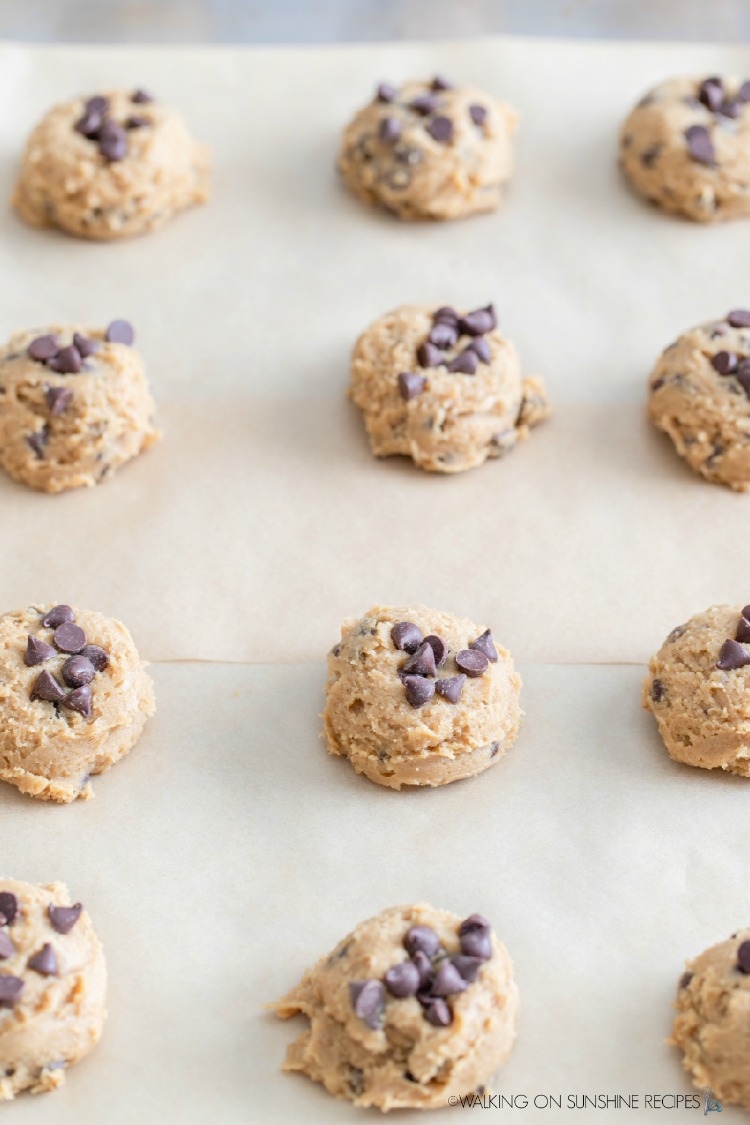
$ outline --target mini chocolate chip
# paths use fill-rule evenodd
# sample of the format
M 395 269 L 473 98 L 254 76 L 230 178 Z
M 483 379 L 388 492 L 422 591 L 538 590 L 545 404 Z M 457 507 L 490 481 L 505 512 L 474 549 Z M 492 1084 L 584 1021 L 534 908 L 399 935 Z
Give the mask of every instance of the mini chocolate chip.
M 438 100 L 434 95 L 428 93 L 417 97 L 412 102 L 410 108 L 421 115 L 428 116 L 436 111 L 438 104 Z
M 110 343 L 116 343 L 129 346 L 133 344 L 135 336 L 134 330 L 132 326 L 129 322 L 119 319 L 110 323 L 105 332 L 105 340 Z
M 475 352 L 471 347 L 467 347 L 464 351 L 458 354 L 448 365 L 448 371 L 452 373 L 462 373 L 470 375 L 475 375 L 478 365 L 478 358 Z
M 396 141 L 401 133 L 401 125 L 398 119 L 392 116 L 389 116 L 382 119 L 379 125 L 378 132 L 379 139 L 384 143 L 392 143 Z
M 489 665 L 488 659 L 484 653 L 476 649 L 469 649 L 458 652 L 455 658 L 455 662 L 460 671 L 472 678 L 476 678 L 482 676 L 487 669 Z
M 97 672 L 101 672 L 109 665 L 110 659 L 109 655 L 102 647 L 95 645 L 86 645 L 81 651 L 80 655 L 84 657 L 91 662 Z
M 723 81 L 719 77 L 710 77 L 700 84 L 698 95 L 699 101 L 713 112 L 717 110 L 724 99 Z
M 123 160 L 127 154 L 128 145 L 126 132 L 124 128 L 113 122 L 106 122 L 99 134 L 99 152 L 110 163 Z
M 108 98 L 102 95 L 97 95 L 90 98 L 86 101 L 84 109 L 86 113 L 103 115 L 109 112 L 110 107 L 110 103 Z
M 144 104 L 153 102 L 155 100 L 153 95 L 143 89 L 137 89 L 131 96 L 131 102 L 138 104 Z
M 62 667 L 62 676 L 66 684 L 70 687 L 80 687 L 91 682 L 96 674 L 96 670 L 92 662 L 82 655 L 75 655 L 68 658 Z
M 151 119 L 143 115 L 130 115 L 125 122 L 125 128 L 129 130 L 150 127 L 152 123 Z
M 476 337 L 468 347 L 468 350 L 473 351 L 481 362 L 488 363 L 491 361 L 491 349 L 489 344 L 484 337 Z
M 4 891 L 0 893 L 0 911 L 5 919 L 4 925 L 12 925 L 18 913 L 18 898 L 11 892 Z
M 85 632 L 81 628 L 70 621 L 65 621 L 55 629 L 53 636 L 53 642 L 60 652 L 72 654 L 79 653 L 86 643 L 86 637 Z
M 59 348 L 58 338 L 55 335 L 49 334 L 34 338 L 29 345 L 27 350 L 30 357 L 36 361 L 41 362 L 45 362 L 57 355 Z
M 447 321 L 439 320 L 434 322 L 428 337 L 429 343 L 441 350 L 445 350 L 452 347 L 456 344 L 458 336 L 457 326 L 453 323 Z
M 490 304 L 484 308 L 477 309 L 468 313 L 460 319 L 459 326 L 463 333 L 472 336 L 480 336 L 497 328 L 497 320 L 494 305 Z
M 410 622 L 398 622 L 391 628 L 391 638 L 394 644 L 397 649 L 411 653 L 415 653 L 423 641 L 423 635 L 420 629 L 414 624 Z
M 46 402 L 52 416 L 57 417 L 63 414 L 73 399 L 73 392 L 69 387 L 47 387 L 45 394 Z
M 743 615 L 739 621 L 736 633 L 736 641 L 743 643 L 750 643 L 750 621 Z
M 433 78 L 431 85 L 431 89 L 435 91 L 445 91 L 453 88 L 453 84 L 443 76 L 438 75 Z
M 421 949 L 417 949 L 411 956 L 412 963 L 416 966 L 419 973 L 419 986 L 421 990 L 425 989 L 428 985 L 432 978 L 432 967 L 430 959 L 426 953 Z
M 439 937 L 432 927 L 421 925 L 410 927 L 403 939 L 403 946 L 411 956 L 415 956 L 418 951 L 431 958 L 437 953 L 439 946 Z
M 393 102 L 397 95 L 397 89 L 395 85 L 387 82 L 382 82 L 377 88 L 376 96 L 378 101 L 388 103 Z
M 435 688 L 436 692 L 452 704 L 457 704 L 461 697 L 466 678 L 463 674 L 445 679 L 438 679 L 435 684 Z
M 451 957 L 451 961 L 465 982 L 471 983 L 475 981 L 485 961 L 483 958 L 461 954 L 457 954 Z
M 27 666 L 31 667 L 42 663 L 56 655 L 56 650 L 51 646 L 45 642 L 34 636 L 28 634 L 27 641 L 27 646 L 24 661 Z
M 383 979 L 387 989 L 394 997 L 404 998 L 416 995 L 420 984 L 420 971 L 412 961 L 406 961 L 393 966 L 386 972 Z
M 692 159 L 700 163 L 711 165 L 715 162 L 715 150 L 709 132 L 703 125 L 691 125 L 684 134 L 688 151 Z
M 76 347 L 72 344 L 62 349 L 55 356 L 48 361 L 48 365 L 50 369 L 56 372 L 64 374 L 76 374 L 80 372 L 81 366 L 81 356 Z
M 81 915 L 83 907 L 81 903 L 77 903 L 69 907 L 54 905 L 50 905 L 48 911 L 50 922 L 53 928 L 59 933 L 66 936 L 74 927 L 77 923 Z
M 435 368 L 441 365 L 445 364 L 445 359 L 439 348 L 432 343 L 428 341 L 420 344 L 417 350 L 417 361 L 419 365 L 424 368 Z
M 40 460 L 44 458 L 49 436 L 47 429 L 44 428 L 39 431 L 26 436 L 25 440 L 34 453 L 36 457 Z
M 54 976 L 58 974 L 58 963 L 54 948 L 50 943 L 46 943 L 43 947 L 28 960 L 28 967 L 39 974 L 47 976 Z
M 652 683 L 651 690 L 651 697 L 654 702 L 658 703 L 662 702 L 666 694 L 663 682 L 659 679 L 655 678 Z
M 62 700 L 65 694 L 63 690 L 51 674 L 47 671 L 43 671 L 36 680 L 31 690 L 30 699 L 33 701 L 38 700 L 56 703 Z
M 452 121 L 448 118 L 444 116 L 436 116 L 426 125 L 426 131 L 436 142 L 445 144 L 450 143 L 453 137 L 454 129 Z
M 464 991 L 467 987 L 467 983 L 463 978 L 454 964 L 448 960 L 444 960 L 437 968 L 431 987 L 431 995 L 443 997 Z
M 442 666 L 446 660 L 449 650 L 442 638 L 436 635 L 429 635 L 425 638 L 425 642 L 430 645 L 433 651 L 436 665 L 438 667 Z
M 726 319 L 730 326 L 740 328 L 750 327 L 750 311 L 742 309 L 735 309 L 728 312 Z
M 481 127 L 486 121 L 488 114 L 487 110 L 484 106 L 477 104 L 471 104 L 468 109 L 469 115 L 472 121 L 476 126 Z
M 408 401 L 421 394 L 424 390 L 426 385 L 426 378 L 416 373 L 406 372 L 401 372 L 398 377 L 398 385 L 401 396 L 404 400 Z
M 88 685 L 83 685 L 73 690 L 60 701 L 61 706 L 74 711 L 80 714 L 85 718 L 90 718 L 92 711 L 92 688 Z
M 738 99 L 745 102 L 750 101 L 750 81 L 744 81 L 741 85 L 737 93 Z
M 15 952 L 15 945 L 7 934 L 2 930 L 0 930 L 0 960 L 5 960 L 12 956 Z
M 371 980 L 350 982 L 349 986 L 350 1002 L 356 1015 L 371 1029 L 379 1029 L 382 1025 L 384 1012 L 385 998 L 384 988 L 380 981 L 372 979 Z
M 402 679 L 406 694 L 407 701 L 412 707 L 417 708 L 422 706 L 428 702 L 434 695 L 435 691 L 435 683 L 419 675 L 404 675 Z
M 449 306 L 440 306 L 433 315 L 433 323 L 443 322 L 458 325 L 459 315 L 456 310 Z
M 716 667 L 722 670 L 736 670 L 750 663 L 750 656 L 742 645 L 731 639 L 727 639 L 722 645 Z
M 693 972 L 689 971 L 685 971 L 682 975 L 679 982 L 679 988 L 682 989 L 687 987 L 693 978 Z
M 104 119 L 102 114 L 98 112 L 87 112 L 75 123 L 74 129 L 89 140 L 96 140 L 101 129 Z
M 738 362 L 738 358 L 736 354 L 728 351 L 720 351 L 711 358 L 711 364 L 718 373 L 725 376 L 733 373 L 737 368 Z
M 445 1027 L 451 1025 L 453 1017 L 451 1010 L 446 1001 L 441 998 L 436 998 L 433 1000 L 428 1000 L 423 1007 L 423 1014 L 425 1019 L 434 1026 Z
M 739 101 L 732 99 L 725 99 L 716 111 L 722 115 L 731 119 L 735 119 L 739 117 L 742 111 L 742 106 Z
M 74 610 L 68 605 L 64 604 L 60 604 L 49 610 L 41 619 L 41 625 L 45 627 L 55 629 L 64 623 L 74 621 Z
M 24 981 L 14 976 L 7 974 L 2 974 L 0 977 L 0 1008 L 12 1008 L 20 997 L 24 987 Z
M 745 974 L 750 973 L 750 941 L 743 941 L 739 946 L 737 950 L 737 966 L 738 970 Z
M 432 646 L 428 641 L 424 641 L 410 658 L 406 661 L 401 670 L 406 676 L 435 676 L 436 672 L 436 664 L 435 653 Z
M 85 337 L 76 332 L 73 337 L 73 342 L 79 353 L 83 359 L 87 358 L 98 351 L 102 345 L 99 342 L 91 338 Z
M 494 663 L 498 661 L 498 654 L 491 635 L 491 631 L 489 628 L 475 640 L 469 644 L 469 648 L 483 653 L 489 661 Z

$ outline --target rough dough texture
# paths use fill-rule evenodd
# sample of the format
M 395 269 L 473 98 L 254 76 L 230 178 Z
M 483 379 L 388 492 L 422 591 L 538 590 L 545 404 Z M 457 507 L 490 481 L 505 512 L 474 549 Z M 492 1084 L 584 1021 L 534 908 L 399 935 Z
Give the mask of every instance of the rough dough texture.
M 497 762 L 516 740 L 521 721 L 520 694 L 521 682 L 509 653 L 495 643 L 498 659 L 478 678 L 467 678 L 459 702 L 453 704 L 437 694 L 420 708 L 411 706 L 398 673 L 410 655 L 396 648 L 390 633 L 395 623 L 406 621 L 417 625 L 424 636 L 439 635 L 450 649 L 445 665 L 437 670 L 440 678 L 458 675 L 454 657 L 484 632 L 470 620 L 421 606 L 399 607 L 374 606 L 360 619 L 348 619 L 342 624 L 341 641 L 329 653 L 324 730 L 330 752 L 347 758 L 355 770 L 380 785 L 396 789 L 406 786 L 437 786 L 478 774 Z
M 489 459 L 503 456 L 528 435 L 529 429 L 550 415 L 544 383 L 539 377 L 522 378 L 520 361 L 514 345 L 496 328 L 483 335 L 490 349 L 490 363 L 480 362 L 474 375 L 449 372 L 446 365 L 427 368 L 419 365 L 416 352 L 428 337 L 437 306 L 403 306 L 373 322 L 356 342 L 352 359 L 350 397 L 362 412 L 373 453 L 377 456 L 408 455 L 422 469 L 450 474 L 477 467 Z M 400 392 L 398 376 L 403 372 L 413 372 L 425 378 L 425 390 L 406 401 Z M 448 364 L 470 343 L 471 338 L 461 334 L 456 345 L 443 353 Z
M 119 343 L 105 343 L 103 331 L 80 326 L 54 326 L 15 334 L 0 351 L 0 465 L 16 480 L 38 490 L 55 493 L 83 486 L 93 486 L 113 474 L 118 468 L 157 442 L 162 435 L 153 425 L 154 406 L 141 357 L 134 347 Z M 75 332 L 99 342 L 100 349 L 87 358 L 78 374 L 60 374 L 28 355 L 27 347 L 37 336 L 55 334 L 63 348 L 71 344 Z M 47 393 L 59 387 L 73 393 L 69 403 L 60 414 L 53 413 Z
M 699 100 L 705 78 L 683 77 L 664 82 L 647 93 L 626 119 L 620 134 L 620 164 L 627 178 L 638 193 L 664 210 L 697 221 L 708 222 L 750 215 L 750 105 L 737 97 L 743 81 L 732 77 L 723 78 L 723 94 L 739 116 L 731 117 L 711 109 Z M 697 141 L 703 160 L 692 156 L 686 130 L 706 130 L 709 148 L 700 136 Z
M 730 670 L 718 669 L 717 664 L 724 641 L 735 638 L 743 607 L 713 606 L 673 631 L 649 664 L 649 674 L 644 681 L 642 702 L 645 709 L 652 711 L 670 757 L 677 761 L 706 769 L 717 768 L 744 776 L 750 776 L 750 665 Z
M 748 1051 L 748 1029 L 750 1025 L 750 976 L 737 968 L 738 948 L 750 938 L 750 929 L 745 928 L 725 941 L 708 949 L 693 961 L 687 963 L 687 971 L 681 980 L 676 1002 L 677 1014 L 674 1022 L 672 1043 L 682 1051 L 684 1065 L 696 1086 L 711 1088 L 714 1097 L 726 1106 L 731 1104 L 750 1109 L 750 1055 Z
M 20 909 L 12 923 L 0 928 L 0 934 L 9 937 L 15 948 L 14 954 L 0 961 L 0 982 L 5 973 L 23 980 L 23 991 L 11 1008 L 0 1006 L 0 1101 L 10 1101 L 23 1090 L 38 1093 L 56 1089 L 65 1083 L 66 1069 L 83 1059 L 100 1040 L 105 1019 L 106 969 L 103 951 L 85 909 L 67 934 L 60 933 L 50 924 L 49 905 L 69 907 L 73 904 L 66 886 L 61 883 L 39 886 L 8 879 L 0 879 L 0 893 L 15 895 Z M 28 961 L 47 944 L 51 945 L 57 959 L 57 975 L 42 975 L 29 967 Z
M 334 1095 L 362 1107 L 376 1106 L 384 1111 L 401 1107 L 426 1108 L 447 1106 L 449 1097 L 476 1091 L 508 1056 L 514 1043 L 519 1001 L 509 956 L 503 945 L 492 935 L 492 958 L 485 962 L 475 982 L 452 998 L 453 1023 L 446 1027 L 433 1026 L 425 1020 L 417 998 L 386 998 L 384 1026 L 373 1030 L 355 1014 L 350 999 L 349 982 L 382 977 L 391 966 L 406 960 L 403 937 L 412 925 L 428 926 L 436 931 L 447 954 L 459 953 L 458 916 L 423 904 L 389 909 L 361 924 L 311 970 L 306 971 L 300 984 L 274 1006 L 281 1019 L 303 1013 L 312 1025 L 289 1048 L 283 1070 L 304 1072 Z
M 30 700 L 33 686 L 41 672 L 48 672 L 64 687 L 61 671 L 67 656 L 60 652 L 42 663 L 29 667 L 25 662 L 28 634 L 51 645 L 54 629 L 42 627 L 41 620 L 52 606 L 35 605 L 0 616 L 0 778 L 35 798 L 65 803 L 94 796 L 89 776 L 104 772 L 132 749 L 155 708 L 153 686 L 125 625 L 95 612 L 74 609 L 76 623 L 84 630 L 88 644 L 102 647 L 110 657 L 109 664 L 92 680 L 92 714 L 88 719 L 78 712 L 45 700 Z
M 24 220 L 35 227 L 57 227 L 83 238 L 106 240 L 141 234 L 160 226 L 178 212 L 209 199 L 209 157 L 206 149 L 194 142 L 179 114 L 156 100 L 139 105 L 129 92 L 111 91 L 103 95 L 110 100 L 110 118 L 122 125 L 133 116 L 147 118 L 149 125 L 127 130 L 127 153 L 123 159 L 110 162 L 101 153 L 97 144 L 74 129 L 84 114 L 87 98 L 77 98 L 52 108 L 32 131 L 24 155 L 12 202 Z
M 471 87 L 432 90 L 431 82 L 409 81 L 398 88 L 392 101 L 374 100 L 357 114 L 344 133 L 338 167 L 346 184 L 364 203 L 382 206 L 402 219 L 453 219 L 498 208 L 513 171 L 512 137 L 517 128 L 517 115 L 506 105 Z M 438 116 L 452 122 L 452 136 L 446 141 L 435 139 L 427 130 Z M 410 107 L 415 98 L 431 96 L 434 100 L 434 112 L 421 114 Z M 386 120 L 396 121 L 397 139 L 385 139 L 381 130 L 387 130 Z M 480 124 L 475 123 L 469 112 L 471 106 L 484 108 L 486 116 Z

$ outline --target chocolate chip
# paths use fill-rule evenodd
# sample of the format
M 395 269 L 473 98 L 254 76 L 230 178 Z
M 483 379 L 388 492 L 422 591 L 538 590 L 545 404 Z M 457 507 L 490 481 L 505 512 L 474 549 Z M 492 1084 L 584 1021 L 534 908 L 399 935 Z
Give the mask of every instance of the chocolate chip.
M 433 1000 L 428 1000 L 423 1007 L 423 1014 L 425 1019 L 434 1026 L 445 1027 L 451 1025 L 453 1017 L 451 1010 L 446 1001 L 441 998 L 436 998 Z
M 0 930 L 0 960 L 5 960 L 12 956 L 15 952 L 15 945 L 7 934 L 2 930 Z
M 679 982 L 679 988 L 682 989 L 688 986 L 692 979 L 694 974 L 690 971 L 685 971 L 682 975 Z
M 44 458 L 46 448 L 49 436 L 47 428 L 44 428 L 39 431 L 26 436 L 25 440 L 34 453 L 36 457 L 40 460 Z
M 392 143 L 396 141 L 401 133 L 401 125 L 399 120 L 391 115 L 382 119 L 379 125 L 378 132 L 379 139 L 384 143 Z
M 72 344 L 58 351 L 57 355 L 48 361 L 48 365 L 52 371 L 64 374 L 76 374 L 80 372 L 82 360 L 77 348 Z
M 417 350 L 417 361 L 419 365 L 424 368 L 435 368 L 445 363 L 445 359 L 439 348 L 432 343 L 428 341 L 420 344 Z
M 30 699 L 57 703 L 63 699 L 65 694 L 63 690 L 51 674 L 47 671 L 43 671 L 36 680 L 31 690 Z
M 455 345 L 458 337 L 457 325 L 447 321 L 439 320 L 433 323 L 428 339 L 430 344 L 441 350 L 445 350 Z
M 86 113 L 103 115 L 109 112 L 110 106 L 109 98 L 101 95 L 97 95 L 90 98 L 86 101 L 84 109 Z
M 81 357 L 85 359 L 98 351 L 101 346 L 99 342 L 93 339 L 85 337 L 76 332 L 73 337 L 73 342 Z
M 46 943 L 41 949 L 28 960 L 28 967 L 39 974 L 47 976 L 53 976 L 58 974 L 58 963 L 54 948 L 50 943 Z
M 452 704 L 457 704 L 460 700 L 466 679 L 465 674 L 445 679 L 438 679 L 435 684 L 436 692 Z
M 436 635 L 429 635 L 425 638 L 425 642 L 430 645 L 433 651 L 436 665 L 438 668 L 445 662 L 449 650 L 442 638 Z
M 458 354 L 448 365 L 448 371 L 452 373 L 462 373 L 470 375 L 475 375 L 478 365 L 478 358 L 472 347 L 467 347 L 464 351 Z
M 698 95 L 699 101 L 713 112 L 719 108 L 724 99 L 723 83 L 720 77 L 712 77 L 703 81 L 700 86 Z
M 127 118 L 125 122 L 125 128 L 129 130 L 149 127 L 152 123 L 151 119 L 143 115 L 132 115 Z
M 41 619 L 41 625 L 45 627 L 55 629 L 64 623 L 74 621 L 74 610 L 68 605 L 64 604 L 60 604 L 49 610 Z
M 59 349 L 58 338 L 54 335 L 49 334 L 34 338 L 29 345 L 27 350 L 30 357 L 36 361 L 41 362 L 45 362 L 56 355 Z
M 736 377 L 746 394 L 750 397 L 750 364 L 745 361 L 740 364 L 736 373 Z
M 13 893 L 5 891 L 0 893 L 0 912 L 3 916 L 5 920 L 4 925 L 12 925 L 18 913 L 18 899 Z
M 736 370 L 738 363 L 738 358 L 736 354 L 728 351 L 720 351 L 711 358 L 711 364 L 718 373 L 725 376 L 731 374 Z
M 99 134 L 99 152 L 110 162 L 116 162 L 122 160 L 127 154 L 127 134 L 123 127 L 113 122 L 107 121 L 102 127 Z
M 45 396 L 46 402 L 52 416 L 55 417 L 62 415 L 73 400 L 73 391 L 67 387 L 48 387 L 45 392 Z
M 742 616 L 750 620 L 750 605 L 746 605 L 748 606 L 744 606 L 741 612 L 741 616 Z
M 440 306 L 433 315 L 433 323 L 443 322 L 452 324 L 457 326 L 460 318 L 456 310 L 448 306 Z
M 350 1002 L 357 1016 L 371 1029 L 378 1029 L 382 1026 L 384 1013 L 385 999 L 384 987 L 379 980 L 372 980 L 349 982 Z
M 446 144 L 452 140 L 454 129 L 452 121 L 448 118 L 444 116 L 436 116 L 430 121 L 426 127 L 426 131 L 436 142 Z
M 750 621 L 743 615 L 739 621 L 736 633 L 736 640 L 743 643 L 750 643 Z
M 647 168 L 652 168 L 661 153 L 663 146 L 660 144 L 656 144 L 648 149 L 643 151 L 640 156 L 640 161 L 643 166 Z
M 652 683 L 651 690 L 651 698 L 656 703 L 662 702 L 665 697 L 665 690 L 663 682 L 659 679 L 655 678 Z
M 412 963 L 416 966 L 419 974 L 419 984 L 420 990 L 425 989 L 428 985 L 432 978 L 432 967 L 430 959 L 423 949 L 418 949 L 411 956 Z
M 420 629 L 414 624 L 407 621 L 395 623 L 391 630 L 391 638 L 394 644 L 397 649 L 411 653 L 415 653 L 423 641 L 423 635 Z
M 53 928 L 59 933 L 66 936 L 74 927 L 77 923 L 83 910 L 81 902 L 68 907 L 55 905 L 49 905 L 48 911 L 50 922 Z
M 418 675 L 405 675 L 402 679 L 404 686 L 408 703 L 415 708 L 421 707 L 425 704 L 434 696 L 435 690 L 435 682 Z
M 62 669 L 62 676 L 67 686 L 75 688 L 90 683 L 96 675 L 96 670 L 92 662 L 82 655 L 73 655 L 65 662 Z
M 479 958 L 486 961 L 492 958 L 491 929 L 489 923 L 480 915 L 472 915 L 460 924 L 459 933 L 461 952 L 466 955 Z
M 387 82 L 382 82 L 377 88 L 376 96 L 378 101 L 388 103 L 393 102 L 397 95 L 397 89 L 395 85 Z
M 349 1070 L 348 1083 L 350 1091 L 357 1097 L 361 1096 L 365 1089 L 364 1076 L 364 1071 L 360 1068 L 350 1066 Z
M 451 961 L 465 982 L 471 983 L 475 981 L 485 961 L 483 958 L 461 954 L 457 954 L 451 957 Z
M 81 628 L 70 621 L 66 621 L 57 627 L 53 635 L 53 642 L 59 651 L 72 654 L 79 653 L 86 643 L 86 637 L 85 632 Z
M 460 319 L 459 326 L 463 333 L 472 336 L 480 336 L 497 328 L 497 319 L 494 307 L 491 303 L 486 307 L 471 311 Z
M 26 652 L 24 657 L 24 661 L 27 666 L 32 667 L 42 663 L 56 655 L 56 650 L 51 646 L 45 642 L 34 636 L 28 634 Z
M 435 676 L 436 672 L 436 666 L 435 653 L 430 643 L 424 641 L 410 658 L 406 661 L 401 670 L 406 676 Z
M 488 659 L 484 653 L 476 649 L 468 649 L 459 651 L 455 658 L 455 662 L 460 671 L 472 678 L 480 677 L 487 670 L 489 663 Z
M 80 714 L 85 718 L 90 718 L 92 711 L 92 688 L 88 685 L 83 685 L 72 691 L 60 701 L 61 706 L 74 711 Z
M 743 328 L 750 327 L 750 311 L 742 309 L 733 309 L 727 315 L 727 322 L 733 327 Z
M 728 639 L 722 645 L 716 667 L 722 670 L 736 670 L 750 663 L 750 656 L 740 643 L 734 640 Z
M 434 77 L 431 83 L 431 89 L 435 91 L 445 91 L 453 88 L 453 84 L 443 76 L 438 75 Z
M 463 978 L 454 964 L 450 960 L 445 960 L 438 967 L 431 986 L 431 995 L 444 997 L 464 991 L 467 987 L 467 983 Z
M 689 154 L 693 160 L 711 166 L 715 161 L 715 150 L 709 132 L 704 126 L 692 125 L 686 130 L 684 134 Z
M 152 102 L 155 100 L 153 95 L 143 89 L 137 89 L 131 96 L 131 102 L 138 104 L 143 104 Z
M 96 140 L 103 124 L 104 119 L 102 114 L 98 112 L 87 112 L 74 124 L 74 129 L 85 137 L 90 140 Z
M 482 337 L 476 337 L 468 347 L 468 350 L 473 351 L 481 362 L 488 363 L 491 361 L 491 349 L 489 343 Z
M 469 115 L 472 121 L 476 126 L 481 127 L 486 121 L 488 114 L 487 110 L 484 106 L 477 104 L 471 104 L 468 109 Z
M 412 961 L 405 961 L 390 968 L 385 974 L 383 979 L 387 990 L 395 997 L 404 998 L 416 995 L 420 984 L 420 971 Z
M 24 982 L 19 978 L 6 974 L 0 975 L 0 1008 L 12 1008 L 20 997 L 24 987 Z
M 737 98 L 740 100 L 745 102 L 750 101 L 750 81 L 744 81 L 737 92 Z
M 435 112 L 438 105 L 438 99 L 432 94 L 425 94 L 419 96 L 412 101 L 411 106 L 413 110 L 421 115 L 427 116 Z
M 750 941 L 744 941 L 739 946 L 737 950 L 737 966 L 738 970 L 745 974 L 750 973 Z
M 742 106 L 740 102 L 733 99 L 725 99 L 718 108 L 717 112 L 726 117 L 731 119 L 735 119 L 739 117 L 742 111 Z
M 422 393 L 425 389 L 426 383 L 425 377 L 412 372 L 401 372 L 398 377 L 398 385 L 401 396 L 404 400 L 408 401 Z
M 86 645 L 81 651 L 80 655 L 84 657 L 91 662 L 97 672 L 101 672 L 109 665 L 110 659 L 109 655 L 102 647 L 95 645 Z
M 491 630 L 487 629 L 484 633 L 479 636 L 476 640 L 470 643 L 469 648 L 484 654 L 490 662 L 497 662 L 498 658 L 498 654 L 491 635 Z
M 415 956 L 417 952 L 421 952 L 426 956 L 430 958 L 436 954 L 440 944 L 438 936 L 432 927 L 421 925 L 410 927 L 403 939 L 403 946 L 411 956 Z

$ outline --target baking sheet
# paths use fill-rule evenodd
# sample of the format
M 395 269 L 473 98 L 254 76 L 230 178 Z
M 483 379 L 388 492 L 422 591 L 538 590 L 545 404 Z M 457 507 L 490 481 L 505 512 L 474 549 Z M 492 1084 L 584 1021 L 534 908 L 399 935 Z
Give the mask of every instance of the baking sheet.
M 660 215 L 631 196 L 615 170 L 616 133 L 621 119 L 647 86 L 673 72 L 750 71 L 747 49 L 491 40 L 450 45 L 291 49 L 0 48 L 0 193 L 8 196 L 24 135 L 47 106 L 72 93 L 120 84 L 149 86 L 183 110 L 196 136 L 212 145 L 216 159 L 215 201 L 150 237 L 116 245 L 94 245 L 25 228 L 7 208 L 0 212 L 0 334 L 45 321 L 132 319 L 149 368 L 166 437 L 162 446 L 95 492 L 39 497 L 8 481 L 0 483 L 5 606 L 10 608 L 46 594 L 96 606 L 125 619 L 151 659 L 317 660 L 336 636 L 340 620 L 378 600 L 419 600 L 473 615 L 491 626 L 520 659 L 535 661 L 643 661 L 677 622 L 714 601 L 747 601 L 748 501 L 696 478 L 643 419 L 645 380 L 656 356 L 683 328 L 749 302 L 744 223 L 705 229 Z M 350 348 L 359 332 L 379 314 L 404 301 L 481 305 L 491 298 L 528 369 L 545 375 L 557 415 L 509 458 L 456 478 L 425 476 L 405 461 L 371 459 L 358 413 L 344 400 Z M 343 192 L 332 169 L 342 125 L 380 79 L 439 71 L 508 99 L 521 113 L 518 174 L 503 212 L 462 222 L 414 227 L 369 210 Z

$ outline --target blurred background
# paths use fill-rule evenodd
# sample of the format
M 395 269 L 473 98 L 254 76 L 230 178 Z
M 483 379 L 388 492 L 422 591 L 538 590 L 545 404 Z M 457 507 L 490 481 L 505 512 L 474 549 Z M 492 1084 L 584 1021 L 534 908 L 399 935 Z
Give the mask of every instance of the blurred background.
M 457 38 L 496 33 L 597 38 L 738 42 L 750 40 L 750 3 L 746 0 L 0 0 L 0 38 L 39 42 L 308 43 Z

